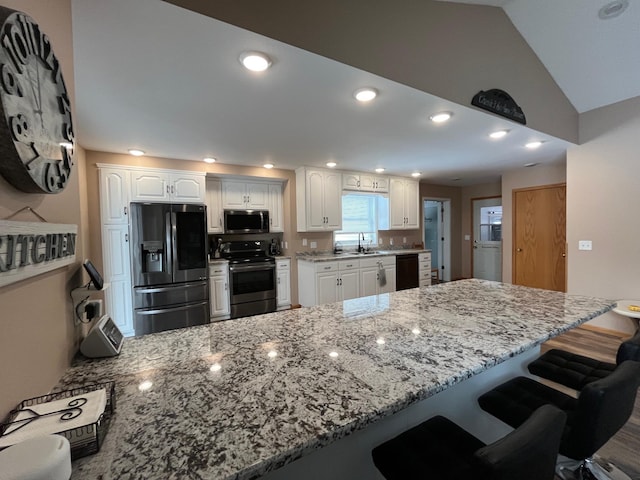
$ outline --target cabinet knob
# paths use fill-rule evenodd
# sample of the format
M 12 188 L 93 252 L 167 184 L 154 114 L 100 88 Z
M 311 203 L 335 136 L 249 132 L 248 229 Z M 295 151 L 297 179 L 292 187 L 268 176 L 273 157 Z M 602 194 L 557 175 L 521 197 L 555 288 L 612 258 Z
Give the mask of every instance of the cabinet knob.
M 128 207 L 125 206 L 124 209 L 124 215 L 126 216 L 128 213 Z
M 522 249 L 521 248 L 517 248 L 516 251 L 518 252 L 522 252 Z
M 170 187 L 168 184 L 166 187 L 167 194 L 170 194 Z
M 125 242 L 128 242 L 129 240 L 129 236 L 127 232 L 125 235 Z

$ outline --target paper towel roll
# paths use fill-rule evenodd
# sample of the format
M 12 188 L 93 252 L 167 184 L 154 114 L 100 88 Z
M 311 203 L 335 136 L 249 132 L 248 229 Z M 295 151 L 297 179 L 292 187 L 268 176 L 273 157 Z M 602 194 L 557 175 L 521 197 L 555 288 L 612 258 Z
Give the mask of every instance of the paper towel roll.
M 69 480 L 72 471 L 71 464 L 70 444 L 66 438 L 60 435 L 48 435 L 29 439 L 0 451 L 0 480 Z

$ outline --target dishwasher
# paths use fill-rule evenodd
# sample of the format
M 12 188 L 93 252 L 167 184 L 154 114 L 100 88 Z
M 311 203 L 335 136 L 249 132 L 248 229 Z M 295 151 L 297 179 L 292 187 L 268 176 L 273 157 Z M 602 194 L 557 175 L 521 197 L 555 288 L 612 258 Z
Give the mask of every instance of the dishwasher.
M 396 256 L 396 291 L 407 289 L 419 287 L 418 257 L 418 254 L 404 254 Z

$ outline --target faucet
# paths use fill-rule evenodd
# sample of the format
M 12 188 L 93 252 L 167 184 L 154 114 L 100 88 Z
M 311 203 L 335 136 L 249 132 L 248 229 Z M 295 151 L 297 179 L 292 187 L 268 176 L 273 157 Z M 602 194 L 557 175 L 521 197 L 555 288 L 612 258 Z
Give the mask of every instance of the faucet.
M 362 253 L 365 252 L 365 248 L 363 244 L 361 244 L 361 239 L 363 243 L 365 240 L 364 235 L 361 231 L 358 235 L 358 250 L 357 248 L 358 253 Z

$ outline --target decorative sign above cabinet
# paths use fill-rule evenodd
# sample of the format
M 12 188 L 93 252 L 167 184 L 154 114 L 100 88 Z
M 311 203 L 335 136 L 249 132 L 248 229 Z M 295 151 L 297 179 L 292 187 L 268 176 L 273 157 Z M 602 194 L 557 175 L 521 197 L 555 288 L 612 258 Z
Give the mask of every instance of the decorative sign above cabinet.
M 30 193 L 58 193 L 64 189 L 71 175 L 74 137 L 70 102 L 62 75 L 61 66 L 54 53 L 50 40 L 30 17 L 20 12 L 0 6 L 0 103 L 1 107 L 0 124 L 0 172 L 7 181 L 20 190 Z
M 520 106 L 518 106 L 511 96 L 502 90 L 498 89 L 493 89 L 486 91 L 481 91 L 473 97 L 471 104 L 480 108 L 486 110 L 522 124 L 526 125 L 526 118 Z
M 71 224 L 57 224 L 34 222 L 0 221 L 0 287 L 74 263 L 75 257 L 77 230 L 77 225 Z

